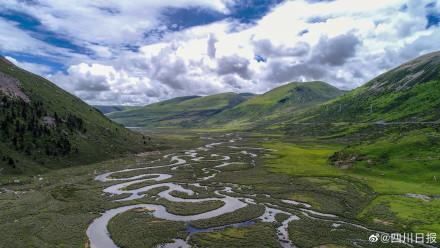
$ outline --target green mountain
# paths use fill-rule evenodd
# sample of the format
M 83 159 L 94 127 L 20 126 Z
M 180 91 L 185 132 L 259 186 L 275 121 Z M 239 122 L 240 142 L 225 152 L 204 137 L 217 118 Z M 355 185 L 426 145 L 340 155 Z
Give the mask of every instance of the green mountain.
M 205 122 L 208 118 L 233 107 L 253 97 L 253 95 L 248 93 L 241 94 L 231 93 L 223 93 L 204 97 L 198 96 L 191 96 L 179 97 L 157 103 L 151 104 L 139 109 L 110 113 L 108 116 L 115 121 L 126 126 L 147 127 L 165 127 L 169 128 L 186 127 L 193 127 Z
M 128 110 L 137 109 L 142 107 L 135 106 L 131 106 L 113 105 L 94 105 L 92 106 L 101 112 L 101 113 L 106 114 L 114 112 L 116 112 Z
M 0 57 L 0 174 L 17 173 L 35 173 L 47 169 L 89 163 L 113 157 L 124 153 L 141 151 L 151 147 L 143 137 L 130 131 L 106 118 L 102 113 L 61 89 L 54 84 L 43 78 L 19 68 L 4 58 Z
M 360 87 L 342 96 L 312 109 L 293 119 L 296 122 L 320 123 L 341 122 L 366 123 L 377 122 L 427 122 L 440 120 L 440 52 L 435 52 L 417 58 L 377 77 Z
M 344 94 L 344 91 L 338 89 L 324 82 L 315 81 L 302 83 L 298 82 L 293 82 L 273 89 L 261 95 L 256 96 L 214 116 L 207 121 L 209 126 L 216 125 L 231 127 L 255 127 L 255 124 L 264 126 L 272 123 L 277 122 L 290 116 L 296 112 L 303 109 L 332 99 Z

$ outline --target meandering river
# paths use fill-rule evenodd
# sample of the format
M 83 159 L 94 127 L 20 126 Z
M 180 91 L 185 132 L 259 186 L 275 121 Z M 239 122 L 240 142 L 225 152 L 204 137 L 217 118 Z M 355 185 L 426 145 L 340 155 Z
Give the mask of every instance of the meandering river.
M 227 187 L 213 191 L 214 196 L 205 198 L 189 198 L 195 195 L 194 191 L 188 188 L 186 184 L 173 181 L 174 175 L 179 167 L 190 165 L 194 163 L 205 162 L 207 166 L 200 170 L 206 175 L 199 178 L 191 185 L 195 187 L 208 187 L 202 184 L 218 175 L 223 167 L 238 165 L 245 165 L 254 166 L 259 152 L 268 152 L 264 148 L 244 147 L 230 145 L 243 139 L 228 133 L 223 139 L 227 137 L 225 141 L 209 143 L 196 149 L 186 150 L 179 153 L 166 154 L 160 159 L 163 164 L 155 165 L 154 161 L 139 167 L 104 173 L 96 176 L 95 180 L 103 182 L 113 182 L 116 183 L 104 189 L 103 192 L 113 195 L 121 195 L 125 197 L 113 201 L 128 202 L 145 197 L 148 192 L 154 189 L 160 190 L 156 196 L 172 202 L 183 203 L 200 203 L 210 201 L 220 201 L 224 203 L 221 207 L 203 213 L 191 215 L 178 215 L 168 212 L 165 206 L 157 204 L 136 204 L 124 206 L 108 210 L 90 224 L 87 230 L 87 235 L 89 239 L 91 248 L 119 248 L 111 238 L 108 229 L 108 225 L 111 219 L 117 215 L 133 209 L 143 208 L 149 210 L 154 217 L 165 220 L 186 222 L 207 219 L 233 212 L 252 204 L 257 204 L 251 195 L 237 197 L 232 187 Z M 242 223 L 238 223 L 220 227 L 197 230 L 197 232 L 211 232 L 228 227 L 238 227 L 253 224 L 257 221 L 268 222 L 276 222 L 275 216 L 280 213 L 288 216 L 278 226 L 276 231 L 281 247 L 295 247 L 294 240 L 289 239 L 288 226 L 301 218 L 290 212 L 284 211 L 276 205 L 268 203 L 257 203 L 265 206 L 265 212 L 259 218 Z M 334 222 L 334 225 L 347 224 L 352 225 L 361 229 L 370 230 L 358 224 L 351 224 L 345 221 L 338 220 L 338 216 L 312 210 L 310 204 L 289 200 L 282 200 L 283 203 L 289 204 L 307 217 Z M 188 243 L 189 236 L 186 240 L 175 239 L 173 243 L 159 245 L 161 247 L 191 247 Z M 247 160 L 234 161 L 231 155 L 238 153 L 244 156 L 248 156 Z M 181 192 L 190 197 L 181 198 L 171 194 L 171 192 Z M 154 173 L 150 171 L 161 168 L 168 169 L 166 173 Z M 119 177 L 127 173 L 135 176 L 125 177 Z M 204 140 L 208 141 L 212 139 L 205 136 Z M 142 185 L 137 188 L 132 187 L 137 184 Z M 198 154 L 203 151 L 203 156 Z M 272 196 L 266 195 L 267 199 Z

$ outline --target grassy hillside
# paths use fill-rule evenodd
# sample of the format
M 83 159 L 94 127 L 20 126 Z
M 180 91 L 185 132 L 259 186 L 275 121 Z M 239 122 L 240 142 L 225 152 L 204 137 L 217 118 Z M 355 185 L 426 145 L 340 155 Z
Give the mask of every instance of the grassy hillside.
M 211 125 L 242 126 L 254 126 L 256 119 L 258 124 L 263 126 L 268 125 L 277 120 L 282 119 L 293 114 L 297 111 L 326 101 L 342 95 L 344 92 L 326 83 L 317 81 L 315 82 L 304 82 L 306 83 L 293 82 L 274 89 L 264 94 L 252 98 L 238 105 L 211 118 L 207 121 Z
M 112 113 L 108 115 L 112 119 L 126 126 L 159 127 L 166 127 L 170 128 L 179 127 L 191 127 L 196 126 L 204 121 L 208 118 L 225 110 L 231 108 L 253 96 L 252 94 L 223 93 L 204 97 L 194 96 L 180 97 L 165 101 L 148 105 L 142 108 L 131 110 Z
M 19 68 L 2 57 L 0 64 L 0 117 L 1 132 L 0 137 L 0 173 L 4 174 L 13 173 L 29 173 L 38 172 L 50 168 L 56 168 L 80 164 L 85 164 L 113 157 L 128 152 L 134 152 L 151 148 L 146 139 L 112 122 L 95 109 L 43 78 Z

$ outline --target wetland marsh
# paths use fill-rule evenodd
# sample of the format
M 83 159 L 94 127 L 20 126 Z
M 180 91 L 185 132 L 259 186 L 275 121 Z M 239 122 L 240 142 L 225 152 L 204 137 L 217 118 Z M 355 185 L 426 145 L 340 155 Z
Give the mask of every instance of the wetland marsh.
M 7 221 L 0 228 L 7 243 L 1 243 L 0 247 L 61 247 L 115 248 L 156 247 L 378 247 L 368 241 L 368 237 L 373 234 L 406 230 L 392 225 L 368 220 L 366 213 L 374 214 L 383 197 L 366 183 L 328 165 L 324 157 L 333 146 L 319 145 L 304 155 L 309 158 L 293 162 L 296 156 L 290 156 L 286 162 L 281 155 L 290 149 L 297 153 L 299 147 L 287 148 L 274 137 L 269 138 L 259 135 L 247 133 L 190 133 L 165 142 L 172 148 L 161 151 L 144 153 L 117 160 L 113 160 L 90 166 L 85 166 L 54 171 L 38 177 L 18 177 L 12 181 L 3 180 L 1 198 L 2 215 Z M 303 173 L 284 171 L 284 163 L 290 163 Z

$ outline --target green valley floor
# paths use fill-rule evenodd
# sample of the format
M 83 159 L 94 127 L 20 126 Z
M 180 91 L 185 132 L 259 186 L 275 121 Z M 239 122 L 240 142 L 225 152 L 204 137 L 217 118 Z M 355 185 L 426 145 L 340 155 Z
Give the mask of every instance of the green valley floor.
M 148 152 L 91 165 L 67 168 L 33 176 L 0 176 L 0 247 L 81 247 L 96 248 L 193 247 L 410 247 L 399 238 L 400 243 L 381 242 L 379 238 L 396 233 L 422 233 L 427 238 L 440 233 L 440 181 L 435 149 L 418 151 L 414 148 L 425 144 L 418 133 L 414 132 L 405 139 L 379 139 L 374 143 L 353 147 L 343 146 L 334 142 L 312 141 L 294 142 L 282 136 L 253 133 L 171 132 L 148 133 L 154 140 L 160 140 L 163 150 Z M 348 154 L 368 154 L 371 161 L 363 160 L 350 166 L 339 167 L 332 164 L 330 157 L 339 151 Z M 434 243 L 416 244 L 415 238 L 405 240 L 415 247 L 440 247 Z M 403 147 L 411 147 L 419 160 L 409 159 Z M 380 241 L 373 242 L 376 234 Z

